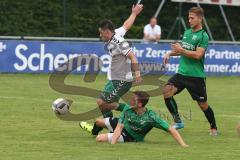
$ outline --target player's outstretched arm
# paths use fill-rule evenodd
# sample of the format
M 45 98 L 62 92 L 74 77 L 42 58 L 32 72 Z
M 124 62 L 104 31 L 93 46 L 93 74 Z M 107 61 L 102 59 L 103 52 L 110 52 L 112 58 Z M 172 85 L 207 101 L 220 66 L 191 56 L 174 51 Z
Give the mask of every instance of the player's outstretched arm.
M 124 22 L 123 27 L 128 31 L 132 26 L 136 18 L 140 13 L 143 9 L 143 5 L 141 4 L 136 4 L 138 5 L 134 5 L 132 6 L 132 10 L 131 14 L 128 19 Z
M 177 142 L 183 147 L 188 147 L 188 146 L 184 141 L 179 133 L 175 128 L 171 127 L 170 126 L 169 131 L 170 133 Z
M 114 131 L 112 139 L 111 144 L 116 144 L 122 132 L 124 125 L 120 123 L 119 122 L 115 130 Z

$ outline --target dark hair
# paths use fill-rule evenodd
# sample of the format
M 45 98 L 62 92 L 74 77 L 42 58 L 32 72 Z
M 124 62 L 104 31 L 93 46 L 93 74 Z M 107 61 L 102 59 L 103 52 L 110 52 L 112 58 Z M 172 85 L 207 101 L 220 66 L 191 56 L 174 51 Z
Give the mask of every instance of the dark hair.
M 108 29 L 113 32 L 114 32 L 114 26 L 111 20 L 105 19 L 103 21 L 102 19 L 99 23 L 99 28 L 104 29 L 102 30 Z
M 198 16 L 203 17 L 204 16 L 204 12 L 203 8 L 199 7 L 193 7 L 189 9 L 189 13 L 194 13 Z
M 140 100 L 142 104 L 142 108 L 143 107 L 148 103 L 150 95 L 146 92 L 142 91 L 134 91 L 136 92 L 132 92 L 138 97 L 138 100 Z

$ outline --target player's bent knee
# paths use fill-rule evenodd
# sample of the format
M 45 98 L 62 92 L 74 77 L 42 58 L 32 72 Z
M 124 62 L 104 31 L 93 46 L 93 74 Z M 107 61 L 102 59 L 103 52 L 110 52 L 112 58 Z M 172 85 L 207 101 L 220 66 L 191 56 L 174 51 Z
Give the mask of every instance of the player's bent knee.
M 97 99 L 96 102 L 99 107 L 103 106 L 104 102 L 102 99 Z
M 164 93 L 166 94 L 163 94 L 165 100 L 166 99 L 171 97 L 171 94 L 168 93 Z
M 101 135 L 98 135 L 96 138 L 97 143 L 98 142 L 101 142 Z
M 163 95 L 165 99 L 171 97 L 176 93 L 177 89 L 177 88 L 172 85 L 166 85 L 163 90 Z
M 203 110 L 203 111 L 208 109 L 209 106 L 207 102 L 198 102 L 199 107 Z
M 104 134 L 101 134 L 97 136 L 96 139 L 97 142 L 103 142 L 107 141 L 106 137 L 108 137 Z

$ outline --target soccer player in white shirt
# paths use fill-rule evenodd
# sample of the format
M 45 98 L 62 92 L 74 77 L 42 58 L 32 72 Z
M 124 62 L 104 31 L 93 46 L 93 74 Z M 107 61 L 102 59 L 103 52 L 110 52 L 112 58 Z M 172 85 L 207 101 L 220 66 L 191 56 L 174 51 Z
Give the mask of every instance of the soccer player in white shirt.
M 136 4 L 138 5 L 133 5 L 131 14 L 129 17 L 124 23 L 122 27 L 114 29 L 113 23 L 109 20 L 102 20 L 99 24 L 99 31 L 100 37 L 102 41 L 106 42 L 107 49 L 111 57 L 110 67 L 108 71 L 108 82 L 105 86 L 103 91 L 100 96 L 97 100 L 97 104 L 103 114 L 104 118 L 108 117 L 112 117 L 113 115 L 111 111 L 115 106 L 114 104 L 126 93 L 129 91 L 132 85 L 133 78 L 132 71 L 135 73 L 135 80 L 138 84 L 142 80 L 138 66 L 138 62 L 129 44 L 124 38 L 124 36 L 131 27 L 136 19 L 137 15 L 139 15 L 143 8 L 143 4 Z M 80 125 L 81 127 L 86 129 L 94 135 L 96 135 L 103 129 L 95 124 L 93 128 L 88 126 L 86 122 L 81 122 Z

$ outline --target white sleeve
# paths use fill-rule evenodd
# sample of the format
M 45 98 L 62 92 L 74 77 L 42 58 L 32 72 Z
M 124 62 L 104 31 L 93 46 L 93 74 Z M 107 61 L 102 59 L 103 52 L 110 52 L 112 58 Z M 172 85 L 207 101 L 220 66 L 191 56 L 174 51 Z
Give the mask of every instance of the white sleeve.
M 147 24 L 144 28 L 144 34 L 148 34 L 148 29 Z
M 116 32 L 114 33 L 120 36 L 123 37 L 126 33 L 127 32 L 125 28 L 123 26 L 114 30 Z
M 157 34 L 160 35 L 161 35 L 161 28 L 162 27 L 158 26 Z

